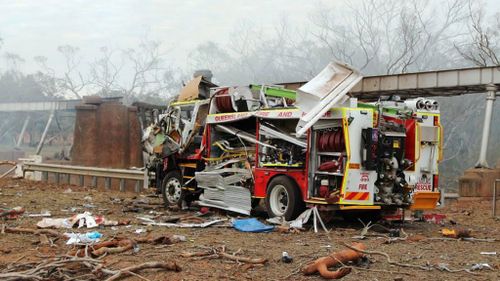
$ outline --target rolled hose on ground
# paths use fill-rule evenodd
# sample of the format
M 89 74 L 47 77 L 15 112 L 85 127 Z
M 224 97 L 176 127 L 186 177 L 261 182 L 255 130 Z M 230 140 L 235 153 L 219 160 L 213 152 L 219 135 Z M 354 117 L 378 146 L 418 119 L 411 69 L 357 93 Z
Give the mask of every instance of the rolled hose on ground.
M 346 249 L 336 252 L 335 252 L 328 256 L 319 258 L 312 262 L 302 267 L 301 272 L 306 275 L 313 274 L 317 272 L 325 279 L 339 279 L 346 275 L 350 273 L 351 269 L 346 267 L 343 267 L 335 271 L 331 271 L 327 268 L 340 264 L 344 264 L 348 262 L 354 262 L 362 258 L 364 255 L 361 253 L 351 249 Z M 353 243 L 352 246 L 353 247 L 360 250 L 365 250 L 366 246 L 361 243 Z

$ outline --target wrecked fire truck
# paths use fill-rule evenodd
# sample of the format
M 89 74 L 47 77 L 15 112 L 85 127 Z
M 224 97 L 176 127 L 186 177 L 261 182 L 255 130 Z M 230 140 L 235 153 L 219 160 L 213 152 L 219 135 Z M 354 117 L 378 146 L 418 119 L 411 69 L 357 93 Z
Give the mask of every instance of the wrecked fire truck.
M 310 81 L 295 91 L 272 85 L 252 85 L 245 87 L 213 87 L 203 94 L 197 87 L 203 77 L 197 77 L 183 88 L 177 101 L 172 102 L 156 123 L 147 128 L 143 141 L 149 156 L 148 168 L 152 179 L 167 205 L 184 205 L 197 200 L 199 205 L 219 208 L 248 215 L 263 199 L 269 217 L 282 216 L 287 220 L 295 219 L 307 206 L 314 205 L 323 210 L 346 212 L 351 210 L 374 211 L 405 209 L 423 210 L 435 208 L 440 197 L 438 186 L 438 163 L 442 156 L 442 132 L 440 124 L 439 106 L 436 101 L 422 98 L 403 100 L 391 98 L 374 102 L 363 102 L 349 96 L 349 90 L 363 79 L 357 71 L 346 65 L 333 62 Z

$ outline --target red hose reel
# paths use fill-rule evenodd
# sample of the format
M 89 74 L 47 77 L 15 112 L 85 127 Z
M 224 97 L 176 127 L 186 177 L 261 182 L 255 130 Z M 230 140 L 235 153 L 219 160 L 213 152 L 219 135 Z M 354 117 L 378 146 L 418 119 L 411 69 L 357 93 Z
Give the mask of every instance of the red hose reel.
M 320 151 L 333 151 L 338 152 L 345 151 L 345 143 L 343 133 L 340 129 L 336 131 L 326 131 L 320 134 L 319 138 L 318 139 L 318 147 Z
M 235 111 L 232 105 L 232 102 L 231 97 L 229 94 L 228 88 L 227 88 L 219 90 L 216 94 L 215 92 L 215 104 L 219 112 L 224 113 L 233 112 Z

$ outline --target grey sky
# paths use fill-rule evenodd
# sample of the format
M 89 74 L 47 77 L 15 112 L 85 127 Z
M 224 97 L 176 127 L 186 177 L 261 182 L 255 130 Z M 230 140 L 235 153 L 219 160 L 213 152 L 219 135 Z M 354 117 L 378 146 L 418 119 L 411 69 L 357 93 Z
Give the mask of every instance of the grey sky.
M 195 0 L 121 0 L 42 0 L 0 0 L 0 38 L 4 38 L 4 45 L 1 51 L 17 53 L 26 60 L 24 70 L 34 70 L 33 56 L 42 55 L 49 58 L 49 64 L 53 66 L 63 63 L 56 50 L 59 45 L 70 44 L 80 48 L 83 56 L 87 58 L 95 58 L 100 47 L 107 46 L 116 49 L 135 47 L 142 38 L 162 41 L 164 48 L 170 52 L 168 57 L 175 60 L 176 65 L 184 66 L 188 52 L 204 41 L 211 40 L 224 45 L 237 25 L 249 20 L 265 30 L 270 28 L 285 15 L 295 27 L 310 24 L 310 17 L 318 8 L 318 0 L 215 0 L 211 1 Z M 500 0 L 486 0 L 487 11 L 499 11 Z M 327 8 L 341 8 L 343 2 L 339 0 L 321 1 Z
M 201 42 L 210 40 L 224 44 L 229 39 L 229 35 L 240 22 L 251 20 L 251 22 L 265 29 L 270 28 L 285 15 L 293 19 L 293 23 L 299 25 L 308 23 L 308 19 L 317 6 L 317 1 L 299 0 L 294 1 L 286 0 L 265 1 L 223 0 L 211 1 L 193 0 L 189 1 L 131 0 L 116 1 L 52 0 L 42 0 L 20 1 L 0 0 L 0 38 L 4 39 L 3 51 L 14 52 L 26 59 L 25 70 L 31 70 L 33 66 L 32 60 L 33 56 L 42 55 L 48 57 L 50 62 L 58 64 L 57 46 L 67 44 L 79 47 L 85 57 L 93 57 L 101 46 L 108 46 L 112 48 L 123 48 L 134 47 L 145 35 L 149 39 L 160 40 L 171 53 L 170 57 L 176 59 L 176 63 L 183 64 L 188 52 Z M 337 1 L 329 1 L 325 5 L 333 7 Z

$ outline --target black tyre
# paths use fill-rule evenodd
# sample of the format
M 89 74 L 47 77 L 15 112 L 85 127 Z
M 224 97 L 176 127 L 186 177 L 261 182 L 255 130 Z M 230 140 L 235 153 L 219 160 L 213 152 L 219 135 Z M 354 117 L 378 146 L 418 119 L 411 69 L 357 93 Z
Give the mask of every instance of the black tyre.
M 268 213 L 269 217 L 283 216 L 288 221 L 295 219 L 299 215 L 305 210 L 305 204 L 302 198 L 299 187 L 297 185 L 293 180 L 285 176 L 279 176 L 273 179 L 272 179 L 267 188 L 267 195 L 265 200 L 267 213 Z
M 258 207 L 260 203 L 260 199 L 258 198 L 252 198 L 251 201 L 251 205 L 252 209 L 254 209 Z
M 182 177 L 179 171 L 174 170 L 167 173 L 164 178 L 162 182 L 162 196 L 165 206 L 171 206 L 180 205 L 182 201 Z

